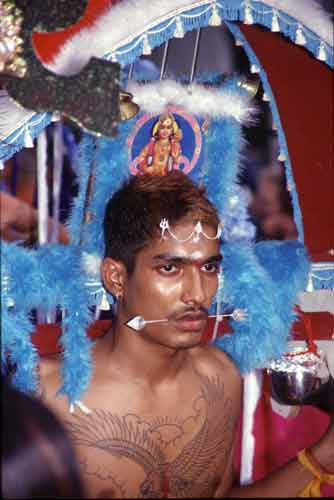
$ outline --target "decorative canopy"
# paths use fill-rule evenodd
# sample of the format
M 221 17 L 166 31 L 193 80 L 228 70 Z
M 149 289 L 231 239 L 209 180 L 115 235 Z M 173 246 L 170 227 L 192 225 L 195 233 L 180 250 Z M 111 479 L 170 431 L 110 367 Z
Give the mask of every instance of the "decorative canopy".
M 267 357 L 281 355 L 294 317 L 292 309 L 298 291 L 305 289 L 309 266 L 303 242 L 313 261 L 312 270 L 315 288 L 334 286 L 334 237 L 332 220 L 334 193 L 334 173 L 331 162 L 332 121 L 330 88 L 333 62 L 332 41 L 332 25 L 326 15 L 314 2 L 278 0 L 265 1 L 237 0 L 198 1 L 172 0 L 168 2 L 141 0 L 90 0 L 82 18 L 70 28 L 52 33 L 34 33 L 33 42 L 37 52 L 50 71 L 65 77 L 83 71 L 91 57 L 117 63 L 124 67 L 173 37 L 182 38 L 187 31 L 208 26 L 220 26 L 224 21 L 238 44 L 242 44 L 249 59 L 251 71 L 259 75 L 277 127 L 280 150 L 292 199 L 299 241 L 259 243 L 256 247 L 233 244 L 225 246 L 224 293 L 233 307 L 248 309 L 248 322 L 233 325 L 236 336 L 226 335 L 218 344 L 233 357 L 243 372 L 264 364 Z M 94 223 L 101 218 L 106 200 L 124 178 L 123 167 L 128 165 L 125 143 L 128 137 L 133 153 L 130 164 L 134 170 L 138 169 L 141 153 L 135 134 L 129 134 L 132 123 L 120 125 L 120 136 L 115 139 L 95 138 L 87 134 L 81 144 L 80 190 L 69 223 L 73 242 L 66 250 L 55 245 L 41 247 L 34 253 L 15 246 L 4 245 L 4 266 L 1 279 L 6 285 L 4 306 L 5 344 L 18 364 L 24 359 L 22 370 L 17 372 L 17 384 L 26 387 L 27 373 L 30 390 L 34 385 L 33 374 L 35 354 L 28 345 L 29 325 L 26 314 L 33 307 L 55 307 L 60 303 L 67 311 L 63 326 L 62 345 L 64 349 L 63 391 L 74 404 L 89 384 L 90 370 L 89 346 L 84 332 L 91 318 L 87 311 L 91 301 L 90 287 L 100 286 L 96 271 L 103 249 L 101 225 Z M 207 126 L 200 110 L 201 99 L 206 99 L 207 89 L 193 88 L 193 98 L 198 95 L 197 117 L 188 116 L 191 105 L 181 110 L 176 106 L 168 110 L 172 117 L 177 118 L 192 141 L 192 154 L 185 152 L 182 160 L 193 176 L 192 163 L 201 160 L 201 139 L 207 143 L 209 172 L 203 167 L 198 174 L 205 180 L 222 214 L 226 211 L 226 200 L 232 198 L 241 141 L 240 124 L 248 116 L 247 101 L 239 85 L 227 82 L 215 97 L 220 104 L 220 114 L 211 109 L 212 122 L 205 140 Z M 0 122 L 0 157 L 8 158 L 25 145 L 28 137 L 33 138 L 51 121 L 52 113 L 31 113 L 17 107 L 4 92 L 0 97 L 0 106 L 9 112 L 9 124 Z M 164 83 L 175 99 L 189 100 L 180 84 L 160 82 L 157 90 L 153 83 L 149 90 L 160 102 Z M 141 101 L 143 114 L 147 103 L 144 90 L 133 85 L 133 93 Z M 150 117 L 144 115 L 139 118 L 138 133 L 148 128 Z M 87 209 L 85 197 L 96 175 L 97 180 Z M 12 314 L 12 309 L 24 304 L 20 314 Z M 26 335 L 25 342 L 20 342 L 19 329 Z M 220 163 L 226 167 L 223 174 L 220 169 Z M 240 114 L 239 99 L 244 113 Z
M 37 53 L 50 70 L 62 75 L 69 75 L 80 71 L 92 56 L 118 62 L 123 66 L 132 62 L 142 54 L 149 54 L 153 48 L 173 37 L 183 37 L 184 33 L 195 28 L 211 25 L 218 26 L 224 21 L 228 24 L 238 43 L 243 43 L 254 72 L 259 72 L 263 87 L 271 99 L 271 109 L 277 126 L 282 156 L 285 160 L 286 173 L 294 207 L 295 220 L 300 239 L 305 242 L 314 262 L 334 262 L 334 234 L 331 215 L 333 211 L 334 185 L 332 162 L 332 103 L 333 25 L 327 13 L 316 3 L 309 0 L 268 0 L 264 2 L 248 0 L 203 0 L 194 2 L 181 0 L 172 0 L 165 2 L 142 0 L 121 1 L 99 0 L 90 0 L 83 16 L 69 28 L 48 33 L 33 33 L 33 42 Z M 0 97 L 0 106 L 3 111 L 11 109 L 5 123 L 0 123 L 0 156 L 4 159 L 11 156 L 29 141 L 29 133 L 34 138 L 51 120 L 51 113 L 36 113 L 32 115 L 10 103 L 2 93 Z

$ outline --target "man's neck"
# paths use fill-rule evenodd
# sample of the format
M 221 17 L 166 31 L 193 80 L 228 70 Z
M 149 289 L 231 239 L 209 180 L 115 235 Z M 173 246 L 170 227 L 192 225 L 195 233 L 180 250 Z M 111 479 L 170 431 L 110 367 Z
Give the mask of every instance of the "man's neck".
M 170 381 L 176 378 L 188 357 L 188 349 L 182 349 L 178 350 L 167 347 L 141 337 L 141 332 L 136 332 L 127 327 L 119 318 L 115 320 L 115 324 L 112 332 L 103 339 L 103 355 L 108 365 L 112 366 L 113 371 L 117 370 L 125 378 L 139 381 L 146 382 L 151 386 L 156 386 L 166 381 Z

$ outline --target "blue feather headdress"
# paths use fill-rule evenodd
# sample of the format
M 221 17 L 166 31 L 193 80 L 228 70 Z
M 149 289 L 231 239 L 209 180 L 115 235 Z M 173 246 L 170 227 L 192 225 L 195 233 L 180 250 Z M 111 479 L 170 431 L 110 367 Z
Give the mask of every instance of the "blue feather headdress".
M 89 385 L 92 370 L 90 352 L 92 344 L 86 334 L 87 326 L 93 321 L 92 306 L 98 306 L 104 293 L 99 272 L 99 263 L 104 254 L 103 221 L 105 207 L 110 197 L 130 174 L 127 139 L 135 123 L 134 119 L 120 126 L 120 135 L 112 140 L 84 135 L 78 156 L 79 193 L 74 202 L 68 225 L 71 237 L 70 246 L 48 245 L 35 250 L 28 250 L 17 244 L 2 243 L 1 276 L 3 293 L 2 308 L 2 367 L 9 357 L 17 367 L 13 381 L 23 391 L 34 392 L 38 384 L 36 369 L 38 355 L 31 343 L 30 334 L 34 329 L 29 316 L 33 308 L 48 310 L 59 307 L 64 311 L 60 343 L 62 347 L 62 385 L 59 391 L 68 396 L 70 404 L 75 404 Z M 223 263 L 223 285 L 216 297 L 217 302 L 248 310 L 248 318 L 242 322 L 232 322 L 233 333 L 215 340 L 215 346 L 228 352 L 243 373 L 263 365 L 271 358 L 280 356 L 284 352 L 291 325 L 294 318 L 293 307 L 298 291 L 305 288 L 309 265 L 308 258 L 302 244 L 298 242 L 268 242 L 256 244 L 243 238 L 233 230 L 237 219 L 240 224 L 245 224 L 246 212 L 239 202 L 237 181 L 240 151 L 243 144 L 242 124 L 249 119 L 249 99 L 235 81 L 226 82 L 226 88 L 213 89 L 215 102 L 206 137 L 203 136 L 206 154 L 200 170 L 194 169 L 189 175 L 206 185 L 209 198 L 217 207 L 224 226 Z M 168 82 L 154 82 L 151 89 L 148 84 L 135 92 L 137 101 L 145 112 L 154 113 L 153 109 L 145 109 L 145 102 L 153 102 L 164 107 L 163 99 L 168 95 Z M 173 82 L 171 86 L 174 99 L 187 95 L 181 85 Z M 193 88 L 193 93 L 202 92 L 202 98 L 210 100 L 210 89 L 201 90 L 198 86 Z M 231 216 L 231 199 L 236 199 L 235 212 Z M 235 106 L 224 108 L 226 102 Z M 152 100 L 152 92 L 156 92 L 156 98 Z

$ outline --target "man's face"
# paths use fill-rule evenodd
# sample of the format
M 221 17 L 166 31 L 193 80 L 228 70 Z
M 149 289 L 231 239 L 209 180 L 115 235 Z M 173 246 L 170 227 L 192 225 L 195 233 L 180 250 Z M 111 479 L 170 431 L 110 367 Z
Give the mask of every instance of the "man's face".
M 123 297 L 119 312 L 122 319 L 126 321 L 137 315 L 142 316 L 145 320 L 168 319 L 166 323 L 146 325 L 138 334 L 154 342 L 171 348 L 190 347 L 197 345 L 200 341 L 207 321 L 207 311 L 217 290 L 219 265 L 221 258 L 219 248 L 219 239 L 210 240 L 201 235 L 198 242 L 194 242 L 192 237 L 189 241 L 181 242 L 176 240 L 167 232 L 164 239 L 158 238 L 152 240 L 151 244 L 139 252 L 136 257 L 135 268 L 133 274 L 125 279 Z M 194 223 L 186 222 L 170 228 L 172 232 L 179 240 L 187 238 L 194 230 Z M 211 237 L 216 235 L 217 229 L 203 224 L 203 231 Z

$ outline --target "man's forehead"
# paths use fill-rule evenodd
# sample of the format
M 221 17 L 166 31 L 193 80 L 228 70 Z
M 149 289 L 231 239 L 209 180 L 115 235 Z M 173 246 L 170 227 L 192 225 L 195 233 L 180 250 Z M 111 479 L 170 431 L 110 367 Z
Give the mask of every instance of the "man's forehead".
M 157 251 L 153 252 L 151 256 L 154 261 L 163 260 L 187 260 L 197 262 L 214 258 L 220 258 L 220 252 L 212 252 L 208 253 L 203 251 L 197 250 L 193 251 L 193 252 L 182 249 L 173 250 L 163 252 L 159 252 L 157 248 Z
M 185 242 L 181 242 L 169 236 L 163 238 L 159 235 L 153 239 L 150 245 L 148 245 L 147 249 L 152 259 L 156 259 L 160 256 L 166 256 L 184 259 L 194 260 L 208 259 L 208 258 L 220 255 L 220 241 L 216 239 L 209 240 L 202 236 L 195 242 L 191 240 Z

